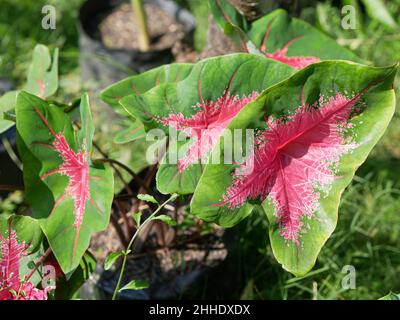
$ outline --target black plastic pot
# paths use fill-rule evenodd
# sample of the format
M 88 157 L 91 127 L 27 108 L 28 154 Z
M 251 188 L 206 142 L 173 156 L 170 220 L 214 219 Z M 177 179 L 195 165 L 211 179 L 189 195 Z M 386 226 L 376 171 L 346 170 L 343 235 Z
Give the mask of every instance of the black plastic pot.
M 82 78 L 84 82 L 89 81 L 94 81 L 103 87 L 122 79 L 128 75 L 144 71 L 173 61 L 173 56 L 170 48 L 158 51 L 142 52 L 134 50 L 118 50 L 106 48 L 103 44 L 100 37 L 99 25 L 107 15 L 119 5 L 122 1 L 112 0 L 88 0 L 80 7 L 78 28 L 80 35 L 79 39 L 80 51 L 80 63 Z M 195 26 L 195 19 L 188 11 L 181 8 L 173 2 L 169 0 L 148 0 L 147 2 L 157 5 L 165 12 L 174 18 L 184 26 L 186 36 L 189 38 L 192 34 Z

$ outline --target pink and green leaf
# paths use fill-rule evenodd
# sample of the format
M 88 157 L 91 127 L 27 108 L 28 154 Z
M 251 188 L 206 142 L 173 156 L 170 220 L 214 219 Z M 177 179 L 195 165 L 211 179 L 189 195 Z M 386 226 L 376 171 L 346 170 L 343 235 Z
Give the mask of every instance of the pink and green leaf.
M 47 294 L 51 288 L 41 289 L 37 289 L 32 278 L 26 279 L 29 272 L 28 264 L 35 260 L 32 253 L 37 249 L 38 244 L 42 238 L 42 234 L 38 223 L 33 219 L 29 217 L 10 215 L 2 215 L 0 218 L 0 300 L 47 300 Z
M 272 248 L 275 256 L 285 269 L 298 276 L 304 275 L 312 268 L 323 245 L 332 233 L 337 222 L 339 201 L 343 191 L 350 182 L 356 170 L 364 161 L 385 130 L 394 112 L 394 92 L 392 88 L 396 67 L 374 68 L 338 61 L 328 61 L 311 65 L 283 82 L 265 91 L 253 102 L 246 106 L 230 124 L 227 130 L 254 128 L 256 134 L 254 150 L 248 161 L 249 165 L 207 164 L 191 203 L 191 211 L 203 219 L 217 222 L 227 227 L 232 226 L 247 216 L 255 205 L 262 204 L 270 223 L 270 235 Z M 221 146 L 218 152 L 224 154 Z
M 34 48 L 32 61 L 29 67 L 27 78 L 27 82 L 24 88 L 24 90 L 40 97 L 44 99 L 52 95 L 57 91 L 58 85 L 58 49 L 54 49 L 53 61 L 51 64 L 51 57 L 47 47 L 39 44 Z M 20 90 L 15 90 L 6 93 L 0 97 L 0 134 L 15 124 L 15 122 L 8 119 L 4 116 L 4 112 L 14 113 L 17 97 Z
M 56 48 L 53 55 L 53 60 L 52 62 L 49 50 L 46 46 L 38 44 L 34 49 L 32 61 L 28 71 L 27 83 L 24 90 L 44 99 L 52 95 L 57 91 L 58 85 L 58 49 Z
M 290 17 L 287 12 L 281 9 L 276 10 L 248 24 L 241 23 L 240 15 L 235 8 L 226 0 L 209 0 L 210 7 L 214 17 L 217 22 L 222 29 L 227 30 L 226 25 L 232 25 L 231 32 L 226 34 L 234 39 L 240 47 L 246 46 L 245 52 L 250 52 L 263 55 L 268 58 L 285 63 L 297 69 L 301 69 L 313 63 L 323 60 L 343 59 L 358 62 L 364 62 L 349 50 L 339 45 L 335 41 L 302 20 Z
M 84 95 L 81 101 L 81 128 L 80 132 L 75 132 L 68 116 L 60 108 L 47 104 L 44 100 L 22 91 L 18 97 L 16 110 L 17 116 L 18 146 L 24 166 L 24 178 L 27 200 L 31 206 L 34 217 L 40 219 L 40 223 L 54 254 L 65 273 L 74 270 L 78 265 L 89 244 L 90 238 L 93 233 L 104 229 L 108 224 L 113 192 L 113 181 L 111 168 L 90 162 L 90 153 L 93 129 L 88 101 L 88 97 Z
M 219 57 L 203 60 L 194 65 L 189 75 L 183 80 L 176 83 L 169 83 L 156 87 L 141 95 L 130 95 L 121 100 L 121 104 L 133 117 L 138 118 L 143 124 L 146 131 L 155 128 L 163 129 L 166 134 L 171 134 L 170 147 L 157 173 L 157 187 L 163 193 L 173 193 L 188 194 L 193 193 L 202 172 L 202 167 L 213 148 L 221 133 L 238 112 L 257 96 L 259 92 L 279 82 L 295 72 L 295 70 L 279 62 L 268 60 L 256 55 L 237 54 Z M 174 132 L 182 137 L 181 141 L 177 141 Z

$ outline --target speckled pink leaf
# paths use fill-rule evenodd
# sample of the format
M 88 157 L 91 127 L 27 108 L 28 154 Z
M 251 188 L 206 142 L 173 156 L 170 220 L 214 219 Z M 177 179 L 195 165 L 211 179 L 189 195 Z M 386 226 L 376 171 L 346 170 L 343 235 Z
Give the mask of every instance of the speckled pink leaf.
M 52 146 L 59 155 L 63 162 L 58 168 L 46 173 L 42 177 L 43 180 L 50 175 L 58 173 L 59 174 L 66 175 L 69 179 L 68 185 L 63 194 L 59 197 L 55 203 L 51 214 L 59 204 L 66 196 L 70 196 L 74 202 L 74 215 L 75 219 L 74 223 L 75 231 L 75 237 L 72 255 L 74 256 L 81 226 L 82 224 L 86 206 L 86 201 L 90 201 L 89 180 L 89 176 L 88 155 L 85 143 L 82 146 L 82 150 L 80 150 L 76 153 L 71 149 L 62 133 L 56 133 L 50 126 L 46 119 L 37 108 L 33 108 L 48 129 L 54 138 Z
M 195 163 L 197 160 L 205 158 L 213 148 L 218 140 L 222 132 L 238 112 L 246 105 L 257 97 L 258 93 L 254 92 L 247 96 L 231 96 L 227 90 L 224 95 L 217 99 L 217 101 L 205 101 L 200 98 L 201 102 L 197 106 L 198 110 L 191 118 L 185 118 L 182 113 L 174 114 L 160 120 L 163 124 L 171 126 L 178 130 L 185 132 L 192 142 L 184 157 L 178 160 L 178 168 L 180 172 L 187 168 L 190 164 Z
M 352 150 L 356 146 L 349 137 L 345 137 L 346 129 L 352 125 L 347 121 L 355 105 L 359 101 L 361 93 L 350 99 L 338 93 L 324 102 L 322 97 L 319 102 L 320 106 L 312 106 L 304 104 L 286 119 L 280 119 L 274 120 L 271 116 L 266 120 L 268 128 L 260 133 L 256 140 L 253 156 L 254 166 L 248 166 L 242 165 L 234 172 L 232 185 L 227 189 L 224 199 L 219 205 L 228 204 L 230 208 L 240 207 L 249 199 L 258 199 L 265 200 L 268 196 L 274 205 L 280 228 L 280 234 L 286 239 L 298 243 L 304 217 L 312 218 L 317 207 L 321 191 L 328 188 L 335 178 L 335 167 L 338 163 L 342 155 Z
M 20 264 L 22 257 L 27 255 L 25 242 L 18 243 L 17 239 L 17 235 L 14 230 L 10 229 L 7 239 L 0 234 L 1 248 L 0 271 L 0 300 L 46 300 L 48 291 L 52 289 L 49 287 L 44 290 L 37 289 L 30 281 L 21 282 L 19 271 Z

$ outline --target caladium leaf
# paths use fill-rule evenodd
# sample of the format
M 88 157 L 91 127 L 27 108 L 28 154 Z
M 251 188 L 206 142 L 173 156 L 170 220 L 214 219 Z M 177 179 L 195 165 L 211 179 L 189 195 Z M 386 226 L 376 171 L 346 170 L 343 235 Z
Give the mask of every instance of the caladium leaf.
M 66 276 L 62 276 L 57 278 L 55 294 L 54 296 L 56 300 L 67 300 L 71 299 L 78 289 L 87 281 L 88 281 L 95 269 L 96 265 L 96 260 L 90 252 L 86 251 L 77 268 L 71 273 Z
M 57 91 L 58 85 L 58 48 L 54 49 L 53 60 L 52 62 L 49 50 L 46 46 L 39 44 L 34 49 L 33 55 L 32 62 L 29 68 L 28 74 L 27 83 L 24 90 L 37 96 L 41 98 L 46 98 L 52 95 Z
M 14 122 L 7 119 L 5 119 L 5 117 L 4 113 L 9 112 L 13 112 L 14 108 L 15 108 L 15 104 L 18 93 L 18 91 L 11 91 L 4 94 L 4 95 L 0 97 L 0 134 L 4 132 L 15 124 Z
M 140 95 L 143 94 L 152 88 L 163 83 L 176 82 L 184 79 L 190 72 L 193 65 L 188 63 L 176 63 L 174 64 L 164 65 L 150 70 L 140 74 L 131 76 L 116 83 L 109 86 L 101 92 L 101 99 L 115 109 L 120 111 L 124 114 L 126 114 L 124 110 L 119 103 L 121 99 L 129 95 L 134 94 Z
M 283 82 L 265 91 L 253 102 L 245 107 L 230 124 L 227 130 L 244 129 L 255 129 L 255 143 L 251 154 L 242 165 L 207 164 L 191 203 L 192 212 L 204 219 L 214 221 L 226 226 L 232 226 L 249 214 L 255 204 L 262 204 L 270 223 L 270 239 L 275 256 L 285 269 L 298 276 L 304 275 L 312 268 L 322 247 L 333 231 L 337 222 L 338 208 L 341 194 L 369 153 L 384 132 L 393 114 L 395 105 L 393 83 L 396 67 L 375 68 L 339 61 L 328 61 L 311 65 Z M 215 153 L 223 151 L 221 146 Z
M 118 144 L 122 144 L 126 143 L 140 139 L 145 138 L 146 134 L 146 132 L 144 129 L 144 125 L 138 120 L 127 120 L 124 124 L 125 128 L 118 132 L 115 137 L 114 142 Z
M 40 227 L 38 221 L 30 217 L 26 216 L 11 214 L 0 214 L 0 233 L 4 235 L 9 231 L 10 226 L 18 235 L 18 239 L 25 242 L 29 246 L 28 250 L 27 250 L 29 254 L 36 252 L 39 248 L 42 241 L 43 234 Z
M 210 0 L 209 3 L 214 17 L 217 22 L 222 28 L 226 29 L 226 24 L 231 24 L 235 26 L 232 32 L 227 35 L 240 40 L 241 47 L 246 47 L 246 51 L 263 55 L 268 58 L 276 60 L 296 68 L 301 69 L 311 64 L 321 60 L 336 59 L 351 60 L 357 62 L 363 62 L 360 58 L 346 48 L 340 46 L 336 42 L 307 23 L 301 20 L 289 17 L 286 11 L 280 9 L 276 10 L 265 16 L 254 21 L 250 24 L 239 24 L 238 14 L 234 7 L 226 0 Z M 240 37 L 236 36 L 240 33 Z
M 291 75 L 296 70 L 279 62 L 266 59 L 257 55 L 239 54 L 235 54 L 203 60 L 194 65 L 192 71 L 184 80 L 159 86 L 142 95 L 133 95 L 123 98 L 120 102 L 132 116 L 137 117 L 144 125 L 146 131 L 155 128 L 163 129 L 170 137 L 169 153 L 165 157 L 157 173 L 157 187 L 163 193 L 175 193 L 186 194 L 193 193 L 202 171 L 202 165 L 218 139 L 220 134 L 230 121 L 244 106 L 255 98 L 259 92 Z
M 84 94 L 81 102 L 81 118 L 82 128 L 78 133 L 74 132 L 70 119 L 60 108 L 50 105 L 43 100 L 25 92 L 21 92 L 18 97 L 16 110 L 18 138 L 17 143 L 22 159 L 24 167 L 24 178 L 27 200 L 31 206 L 34 217 L 40 219 L 40 223 L 54 254 L 65 274 L 69 273 L 77 267 L 89 244 L 90 238 L 93 233 L 104 229 L 108 224 L 113 193 L 113 179 L 111 169 L 107 166 L 95 163 L 91 163 L 89 153 L 93 131 L 89 106 L 87 98 Z
M 33 219 L 26 217 L 10 216 L 6 219 L 0 218 L 0 300 L 47 300 L 47 294 L 52 288 L 48 287 L 43 290 L 37 289 L 28 277 L 28 272 L 21 274 L 21 270 L 29 270 L 22 265 L 30 260 L 24 259 L 32 250 L 29 244 L 36 240 L 34 238 L 41 229 Z M 15 226 L 24 235 L 20 237 L 14 228 Z M 28 242 L 23 241 L 21 238 L 25 238 Z M 27 225 L 28 219 L 31 223 Z
M 177 64 L 164 65 L 140 74 L 129 77 L 109 86 L 101 92 L 101 96 L 102 100 L 109 104 L 115 111 L 125 116 L 129 116 L 119 103 L 119 101 L 123 98 L 129 95 L 135 94 L 139 95 L 143 94 L 152 88 L 163 83 L 176 82 L 184 79 L 190 72 L 192 68 L 192 64 L 184 63 L 175 63 Z M 145 131 L 142 123 L 137 119 L 129 117 L 129 121 L 122 124 L 123 128 L 117 135 L 114 140 L 117 143 L 127 143 L 145 137 Z
M 25 91 L 36 95 L 42 98 L 46 98 L 52 95 L 57 91 L 58 85 L 58 51 L 57 47 L 54 51 L 52 65 L 51 62 L 51 57 L 47 47 L 39 44 L 34 49 L 32 61 L 30 65 L 27 77 L 27 82 L 24 88 Z M 5 93 L 0 99 L 0 134 L 15 124 L 16 123 L 4 117 L 4 112 L 14 113 L 17 96 L 20 90 L 15 90 Z
M 395 294 L 397 293 L 390 292 L 390 293 L 378 299 L 379 300 L 400 300 L 400 294 Z

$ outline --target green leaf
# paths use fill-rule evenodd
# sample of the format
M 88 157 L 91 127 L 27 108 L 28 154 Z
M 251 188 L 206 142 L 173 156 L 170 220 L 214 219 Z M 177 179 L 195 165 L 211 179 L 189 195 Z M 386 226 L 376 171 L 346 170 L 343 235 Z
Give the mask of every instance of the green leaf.
M 376 20 L 393 29 L 398 28 L 398 27 L 395 21 L 387 8 L 387 7 L 384 1 L 380 0 L 361 0 L 365 6 L 368 14 L 371 18 L 376 19 Z
M 96 260 L 92 254 L 88 250 L 82 258 L 77 268 L 67 276 L 57 279 L 56 285 L 55 298 L 57 300 L 67 300 L 71 299 L 74 295 L 84 283 L 90 279 L 90 277 L 95 270 L 96 264 Z
M 390 293 L 378 299 L 379 300 L 400 300 L 400 294 L 395 294 L 397 293 L 390 292 Z
M 230 96 L 236 96 L 241 97 L 250 95 L 254 92 L 259 92 L 284 79 L 295 72 L 293 68 L 278 62 L 255 55 L 243 54 L 234 54 L 225 56 L 207 59 L 196 63 L 187 77 L 180 82 L 161 85 L 141 95 L 131 95 L 120 100 L 123 107 L 134 117 L 139 119 L 144 125 L 146 131 L 156 128 L 163 130 L 166 134 L 170 134 L 169 150 L 163 160 L 157 174 L 157 189 L 164 194 L 172 193 L 187 194 L 193 193 L 202 172 L 202 165 L 194 163 L 182 172 L 179 173 L 174 145 L 179 154 L 183 154 L 188 145 L 186 141 L 177 141 L 177 132 L 157 120 L 173 115 L 181 114 L 186 118 L 192 117 L 199 109 L 198 104 L 202 101 L 216 101 L 223 96 L 228 89 Z
M 132 120 L 128 120 L 130 121 L 126 121 L 124 130 L 119 131 L 115 137 L 114 142 L 118 144 L 123 144 L 140 139 L 144 138 L 146 137 L 146 133 L 144 129 L 144 126 L 140 121 L 136 120 L 132 122 Z
M 151 219 L 154 220 L 159 220 L 171 226 L 176 226 L 177 222 L 171 217 L 167 215 L 158 215 L 160 216 L 155 216 L 155 217 Z
M 14 122 L 8 120 L 4 118 L 4 113 L 8 112 L 12 112 L 14 110 L 17 97 L 18 93 L 18 91 L 10 91 L 1 96 L 0 99 L 0 134 L 4 132 L 15 124 Z
M 209 0 L 209 5 L 213 16 L 218 25 L 222 28 L 225 34 L 230 37 L 244 50 L 249 39 L 246 33 L 250 27 L 250 25 L 245 18 L 237 11 L 235 7 L 225 0 Z
M 311 218 L 302 218 L 303 226 L 298 245 L 294 242 L 284 239 L 280 233 L 282 230 L 279 225 L 276 210 L 269 197 L 248 201 L 239 208 L 231 209 L 226 205 L 218 205 L 233 181 L 232 172 L 238 166 L 226 164 L 207 164 L 191 202 L 191 212 L 203 219 L 216 222 L 227 227 L 233 226 L 250 213 L 254 205 L 261 203 L 269 221 L 269 232 L 272 249 L 276 258 L 283 268 L 297 276 L 305 275 L 313 266 L 322 247 L 334 230 L 337 222 L 340 197 L 343 191 L 353 178 L 355 171 L 365 160 L 371 150 L 383 134 L 393 114 L 395 106 L 395 97 L 393 87 L 393 79 L 398 67 L 374 68 L 342 61 L 326 61 L 309 66 L 286 80 L 264 91 L 262 95 L 243 109 L 230 124 L 227 130 L 246 129 L 265 130 L 267 126 L 263 116 L 272 116 L 276 119 L 288 115 L 301 105 L 301 98 L 303 89 L 305 102 L 312 105 L 322 96 L 326 98 L 338 93 L 352 96 L 370 87 L 362 96 L 362 104 L 366 107 L 350 120 L 353 125 L 348 134 L 355 139 L 356 145 L 352 152 L 341 157 L 333 182 L 321 192 L 317 207 Z M 214 149 L 214 154 L 223 154 L 223 145 Z
M 128 118 L 128 121 L 124 122 L 123 128 L 115 137 L 114 142 L 118 144 L 127 143 L 145 137 L 146 134 L 143 128 L 143 124 L 137 119 L 131 117 L 122 107 L 119 102 L 123 98 L 129 95 L 136 94 L 140 96 L 152 88 L 162 83 L 175 82 L 182 80 L 188 75 L 192 68 L 192 64 L 182 63 L 175 63 L 177 64 L 164 65 L 134 76 L 129 77 L 109 86 L 101 92 L 101 99 L 108 104 L 118 113 Z
M 141 218 L 141 214 L 142 216 L 141 212 L 135 212 L 137 213 L 133 213 L 132 216 L 136 224 L 136 226 L 139 226 L 140 224 Z
M 81 128 L 77 135 L 78 141 L 78 145 L 85 145 L 88 153 L 90 153 L 91 149 L 94 132 L 94 127 L 93 123 L 92 116 L 90 109 L 89 97 L 87 93 L 86 93 L 81 97 L 80 108 Z
M 89 245 L 91 234 L 105 229 L 108 225 L 113 195 L 113 179 L 111 167 L 97 163 L 90 163 L 89 155 L 79 143 L 78 136 L 83 137 L 82 132 L 74 132 L 69 116 L 57 107 L 49 104 L 40 98 L 25 92 L 21 92 L 18 97 L 16 106 L 18 139 L 17 144 L 24 167 L 24 182 L 26 190 L 26 199 L 32 209 L 33 217 L 39 219 L 41 227 L 47 238 L 54 254 L 65 274 L 76 268 Z M 68 175 L 56 171 L 71 158 L 73 168 Z M 63 148 L 65 155 L 60 158 L 60 152 L 55 149 L 54 144 L 56 140 L 61 143 L 60 137 L 64 137 Z M 70 189 L 71 181 L 71 173 L 76 175 L 74 189 Z M 77 199 L 81 199 L 79 206 L 73 203 L 78 203 L 72 196 L 72 192 Z M 81 119 L 83 123 L 90 121 L 89 117 Z M 83 126 L 90 128 L 92 124 L 88 123 Z M 84 161 L 87 161 L 88 169 L 85 169 Z M 86 159 L 77 161 L 80 156 Z M 78 174 L 83 178 L 78 179 Z
M 126 290 L 141 290 L 145 289 L 149 287 L 149 283 L 147 281 L 143 280 L 133 280 L 131 281 L 119 290 L 119 292 Z
M 24 90 L 37 96 L 42 98 L 46 98 L 52 95 L 57 91 L 58 85 L 58 48 L 54 49 L 53 60 L 52 62 L 49 50 L 46 46 L 39 44 L 34 49 L 32 61 L 28 72 L 27 83 Z
M 57 91 L 58 85 L 58 49 L 55 49 L 53 59 L 53 63 L 51 67 L 51 59 L 49 51 L 47 47 L 43 45 L 37 45 L 34 49 L 32 61 L 30 65 L 27 77 L 27 83 L 24 88 L 24 90 L 40 97 L 45 98 L 52 95 Z M 16 90 L 5 93 L 0 99 L 0 134 L 15 124 L 4 117 L 4 113 L 13 113 L 15 108 L 18 92 L 20 91 Z
M 111 269 L 111 268 L 115 263 L 118 259 L 120 257 L 124 255 L 122 252 L 111 252 L 106 258 L 104 264 L 104 269 L 107 270 Z
M 32 253 L 38 250 L 42 241 L 43 235 L 38 221 L 30 217 L 26 216 L 11 214 L 0 214 L 0 233 L 4 236 L 8 233 L 10 224 L 11 222 L 11 228 L 16 232 L 17 236 L 19 242 L 23 241 L 29 245 L 28 250 L 29 253 Z
M 364 62 L 351 51 L 339 45 L 332 39 L 309 24 L 299 19 L 290 17 L 286 11 L 281 9 L 278 9 L 254 21 L 244 29 L 239 26 L 233 36 L 233 39 L 243 39 L 248 49 L 253 53 L 263 54 L 260 49 L 265 37 L 266 53 L 274 53 L 288 45 L 287 57 L 315 57 L 321 60 L 329 60 L 336 59 L 351 60 L 357 62 Z M 232 21 L 236 21 L 238 13 L 234 7 L 226 0 L 212 1 L 210 3 L 214 17 L 221 28 L 224 29 L 227 22 Z M 266 37 L 267 28 L 270 27 L 270 30 Z M 218 7 L 224 8 L 224 14 Z M 243 34 L 238 38 L 239 31 Z
M 137 197 L 138 199 L 143 201 L 152 203 L 157 204 L 158 204 L 158 202 L 153 196 L 146 194 L 138 194 Z
M 102 91 L 100 95 L 101 99 L 117 111 L 125 115 L 126 113 L 122 108 L 119 102 L 121 99 L 129 95 L 134 94 L 140 95 L 143 94 L 152 88 L 162 83 L 175 82 L 182 80 L 189 74 L 192 68 L 192 64 L 184 63 L 177 63 L 175 64 L 163 65 L 140 74 L 129 77 L 111 85 Z

